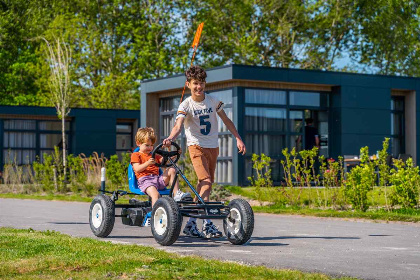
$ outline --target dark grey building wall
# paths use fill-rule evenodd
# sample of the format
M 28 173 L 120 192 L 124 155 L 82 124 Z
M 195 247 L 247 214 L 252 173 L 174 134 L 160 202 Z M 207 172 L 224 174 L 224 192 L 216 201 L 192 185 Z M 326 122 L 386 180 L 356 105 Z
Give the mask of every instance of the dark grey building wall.
M 380 88 L 356 86 L 341 86 L 341 105 L 340 109 L 341 127 L 341 155 L 358 155 L 361 147 L 368 146 L 371 154 L 381 149 L 383 139 L 389 136 L 390 132 L 390 112 L 391 92 L 391 88 Z
M 108 157 L 116 153 L 116 125 L 118 119 L 124 119 L 133 120 L 136 126 L 140 125 L 139 110 L 117 110 L 95 109 L 80 109 L 76 108 L 71 110 L 69 116 L 72 120 L 71 133 L 71 153 L 76 154 L 84 153 L 87 157 L 94 152 L 103 153 Z M 0 114 L 7 115 L 7 118 L 18 119 L 34 119 L 45 116 L 52 117 L 56 117 L 56 112 L 54 108 L 42 107 L 20 106 L 0 106 Z M 3 150 L 3 142 L 0 143 L 1 153 Z M 3 132 L 0 126 L 0 134 L 3 135 Z

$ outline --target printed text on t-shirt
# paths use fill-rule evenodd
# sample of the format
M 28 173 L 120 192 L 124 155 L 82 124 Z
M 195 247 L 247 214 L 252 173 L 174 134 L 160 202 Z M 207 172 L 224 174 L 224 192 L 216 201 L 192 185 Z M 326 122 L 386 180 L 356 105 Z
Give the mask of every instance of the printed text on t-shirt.
M 204 108 L 206 109 L 194 110 L 194 114 L 195 116 L 197 115 L 208 114 L 213 112 L 212 108 Z

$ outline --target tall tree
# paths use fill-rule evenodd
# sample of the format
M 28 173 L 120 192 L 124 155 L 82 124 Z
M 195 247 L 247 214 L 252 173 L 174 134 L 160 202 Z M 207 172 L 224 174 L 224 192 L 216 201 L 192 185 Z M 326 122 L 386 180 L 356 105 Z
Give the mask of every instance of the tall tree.
M 420 20 L 420 9 L 419 5 L 416 1 L 394 0 L 381 0 L 377 1 L 359 0 L 357 3 L 357 15 L 358 28 L 355 32 L 355 36 L 358 40 L 354 46 L 352 53 L 353 57 L 360 60 L 365 67 L 365 72 L 372 72 L 382 74 L 420 75 L 419 68 L 420 62 L 419 58 Z
M 44 95 L 38 95 L 39 88 L 36 82 L 35 66 L 41 58 L 35 53 L 40 44 L 40 42 L 31 39 L 42 34 L 52 17 L 52 6 L 54 1 L 49 1 L 35 0 L 31 1 L 19 0 L 0 0 L 0 104 L 17 105 L 46 105 L 48 102 Z
M 300 67 L 306 69 L 336 70 L 335 63 L 347 53 L 354 42 L 354 30 L 357 25 L 355 17 L 356 9 L 356 0 L 318 0 L 313 2 L 308 1 L 307 8 L 307 21 L 305 22 L 306 30 L 303 35 L 304 37 L 303 57 L 300 63 Z
M 51 44 L 46 38 L 42 38 L 46 44 L 46 59 L 50 69 L 50 77 L 49 81 L 50 89 L 50 96 L 55 106 L 58 116 L 61 120 L 62 124 L 62 140 L 63 148 L 62 152 L 63 160 L 63 170 L 64 178 L 66 178 L 67 168 L 66 154 L 67 144 L 65 134 L 65 119 L 71 111 L 71 83 L 70 76 L 71 52 L 64 41 L 58 38 Z

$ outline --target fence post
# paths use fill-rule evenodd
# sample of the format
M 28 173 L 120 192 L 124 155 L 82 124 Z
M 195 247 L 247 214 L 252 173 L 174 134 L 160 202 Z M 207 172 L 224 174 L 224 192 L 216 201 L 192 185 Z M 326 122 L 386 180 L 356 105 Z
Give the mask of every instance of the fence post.
M 55 166 L 53 168 L 53 173 L 54 185 L 56 192 L 58 192 L 58 188 L 57 177 L 57 170 Z
M 103 167 L 101 169 L 101 191 L 103 192 L 105 191 L 105 187 L 106 173 L 106 169 L 107 168 Z

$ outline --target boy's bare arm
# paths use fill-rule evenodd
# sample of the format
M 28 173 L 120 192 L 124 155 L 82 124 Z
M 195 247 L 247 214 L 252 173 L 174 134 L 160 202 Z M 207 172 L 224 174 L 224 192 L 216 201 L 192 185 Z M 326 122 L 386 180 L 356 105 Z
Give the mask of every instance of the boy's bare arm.
M 237 130 L 234 124 L 229 118 L 226 114 L 223 109 L 218 112 L 219 117 L 221 118 L 223 122 L 231 133 L 235 136 L 237 143 L 237 147 L 240 153 L 243 155 L 246 153 L 246 147 L 242 140 L 242 139 L 237 131 Z
M 168 145 L 172 144 L 170 142 L 174 140 L 178 136 L 181 131 L 183 122 L 184 122 L 184 118 L 182 117 L 181 117 L 177 119 L 173 128 L 170 135 L 165 139 L 164 138 L 163 143 L 164 145 Z
M 151 158 L 146 162 L 141 164 L 139 163 L 132 163 L 133 170 L 136 172 L 142 172 L 149 166 L 156 163 L 154 159 L 152 158 Z

